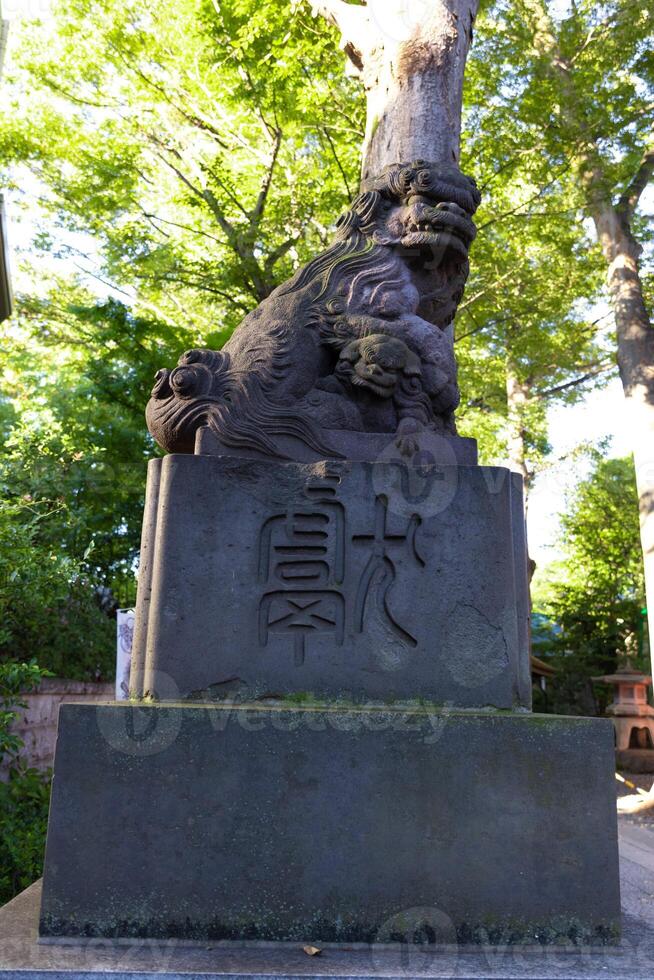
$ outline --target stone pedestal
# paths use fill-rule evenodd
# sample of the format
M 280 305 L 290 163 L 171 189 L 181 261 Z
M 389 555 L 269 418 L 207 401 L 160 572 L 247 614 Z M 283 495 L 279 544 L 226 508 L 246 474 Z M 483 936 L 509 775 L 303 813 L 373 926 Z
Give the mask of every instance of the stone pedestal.
M 619 905 L 612 733 L 610 721 L 520 714 L 485 714 L 416 709 L 328 708 L 321 704 L 291 705 L 133 706 L 124 703 L 97 707 L 62 706 L 41 915 L 42 937 L 166 937 L 195 940 L 250 939 L 324 943 L 389 942 L 423 928 L 427 941 L 488 943 L 608 941 L 618 935 Z
M 264 697 L 292 691 L 364 701 L 424 698 L 438 704 L 506 709 L 530 706 L 526 551 L 520 478 L 505 469 L 434 464 L 409 468 L 393 448 L 377 462 L 279 463 L 205 456 L 172 455 L 151 463 L 134 650 L 133 694 L 173 698 Z

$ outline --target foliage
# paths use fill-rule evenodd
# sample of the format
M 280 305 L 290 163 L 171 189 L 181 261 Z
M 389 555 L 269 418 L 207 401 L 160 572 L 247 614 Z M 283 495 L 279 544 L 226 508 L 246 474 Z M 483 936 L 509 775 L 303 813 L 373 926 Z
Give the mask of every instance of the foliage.
M 28 663 L 13 661 L 0 663 L 0 759 L 8 768 L 8 779 L 0 782 L 0 904 L 8 901 L 40 876 L 43 858 L 49 801 L 50 777 L 24 767 L 18 757 L 23 743 L 10 729 L 18 707 L 22 706 L 21 693 L 35 689 L 45 672 L 33 660 Z
M 69 308 L 60 309 L 53 292 L 42 299 L 25 299 L 19 320 L 3 330 L 6 343 L 0 357 L 5 405 L 10 416 L 0 463 L 3 478 L 3 496 L 8 502 L 28 498 L 48 514 L 38 525 L 38 539 L 73 559 L 90 579 L 112 587 L 121 606 L 133 603 L 133 571 L 136 557 L 146 459 L 154 453 L 144 425 L 141 400 L 162 357 L 171 357 L 183 344 L 183 337 L 170 328 L 136 316 L 117 301 L 95 302 L 82 289 L 68 294 Z
M 12 769 L 7 782 L 0 782 L 0 903 L 5 903 L 39 878 L 42 872 L 50 792 L 50 779 L 34 769 L 18 770 Z
M 607 269 L 592 231 L 588 168 L 603 172 L 603 193 L 616 202 L 633 177 L 651 141 L 654 112 L 653 6 L 646 0 L 612 0 L 599 4 L 584 0 L 564 4 L 537 0 L 496 0 L 483 6 L 466 75 L 464 165 L 477 168 L 485 202 L 481 217 L 481 243 L 472 256 L 484 291 L 471 307 L 474 347 L 497 352 L 498 381 L 490 391 L 489 408 L 494 411 L 502 398 L 500 369 L 504 356 L 526 391 L 524 434 L 528 459 L 537 467 L 546 451 L 542 411 L 553 395 L 567 399 L 578 397 L 577 377 L 586 385 L 604 377 L 615 361 L 615 343 L 606 337 L 609 318 L 589 318 L 581 314 L 581 302 L 606 297 L 602 284 Z M 645 280 L 651 267 L 651 223 L 641 209 L 634 220 L 637 237 L 646 250 L 641 263 Z M 483 268 L 488 254 L 494 257 L 495 275 L 489 275 Z
M 558 673 L 551 683 L 550 708 L 565 713 L 594 713 L 598 709 L 593 697 L 598 697 L 600 709 L 608 696 L 602 688 L 591 689 L 590 678 L 613 672 L 625 651 L 627 638 L 634 633 L 640 636 L 642 649 L 644 594 L 643 568 L 639 540 L 639 523 L 633 459 L 607 459 L 595 454 L 592 474 L 578 484 L 570 498 L 562 521 L 560 545 L 564 556 L 562 560 L 538 571 L 533 583 L 533 607 L 560 627 L 560 632 L 552 632 L 548 651 L 539 651 L 539 656 L 549 654 Z
M 11 726 L 17 715 L 16 709 L 24 705 L 21 701 L 21 695 L 25 692 L 33 690 L 37 687 L 45 673 L 33 660 L 27 663 L 22 663 L 13 660 L 0 664 L 0 761 L 5 762 L 15 760 L 22 745 L 21 740 L 11 732 Z
M 95 599 L 90 580 L 81 571 L 78 565 L 60 549 L 56 542 L 48 541 L 50 517 L 56 527 L 61 521 L 59 510 L 43 499 L 37 503 L 24 498 L 14 503 L 5 502 L 0 513 L 0 659 L 11 657 L 30 658 L 37 652 L 42 665 L 57 675 L 86 680 L 112 676 L 115 653 L 115 626 L 101 611 Z
M 51 227 L 41 243 L 46 251 L 54 249 L 52 222 L 72 231 L 90 233 L 102 255 L 102 276 L 118 284 L 130 299 L 137 290 L 139 305 L 186 329 L 189 342 L 220 345 L 237 322 L 304 258 L 326 240 L 327 229 L 356 185 L 361 119 L 353 84 L 342 77 L 342 60 L 330 33 L 318 31 L 306 15 L 291 16 L 287 2 L 241 0 L 220 6 L 204 0 L 129 0 L 125 3 L 60 0 L 56 7 L 56 30 L 27 30 L 8 76 L 13 96 L 0 118 L 0 154 L 6 163 L 28 164 L 44 186 L 40 200 Z
M 52 229 L 53 220 L 65 229 L 92 234 L 99 253 L 96 275 L 115 284 L 138 309 L 186 331 L 185 345 L 220 345 L 243 314 L 327 240 L 336 216 L 356 189 L 363 106 L 361 87 L 345 77 L 333 30 L 308 17 L 309 4 L 274 0 L 261 4 L 243 1 L 220 7 L 190 0 L 170 10 L 170 0 L 153 4 L 132 0 L 117 12 L 107 0 L 103 3 L 58 3 L 55 33 L 28 31 L 8 71 L 14 96 L 1 123 L 0 155 L 38 175 L 45 230 L 39 242 L 45 253 L 59 253 L 67 236 Z M 515 102 L 508 100 L 503 136 L 494 117 L 501 77 L 488 63 L 495 57 L 496 4 L 480 21 L 468 73 L 464 167 L 479 177 L 485 196 L 470 285 L 456 331 L 465 401 L 460 414 L 463 434 L 479 433 L 485 458 L 501 455 L 505 447 L 507 361 L 525 379 L 532 395 L 524 428 L 535 466 L 548 449 L 543 414 L 551 397 L 576 397 L 576 386 L 559 390 L 560 385 L 607 365 L 593 341 L 593 330 L 574 305 L 599 288 L 598 258 L 575 219 L 571 184 L 540 190 L 551 174 L 539 155 L 516 156 Z M 70 256 L 80 251 L 75 244 L 62 248 Z M 88 253 L 83 267 L 95 269 Z

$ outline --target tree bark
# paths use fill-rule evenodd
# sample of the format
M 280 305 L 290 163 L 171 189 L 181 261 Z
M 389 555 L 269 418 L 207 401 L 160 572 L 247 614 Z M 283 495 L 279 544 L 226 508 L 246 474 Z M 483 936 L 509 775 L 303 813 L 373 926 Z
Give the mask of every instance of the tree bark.
M 342 35 L 342 46 L 362 79 L 367 94 L 367 123 L 362 158 L 362 180 L 378 175 L 389 165 L 422 159 L 452 167 L 459 164 L 463 77 L 479 0 L 433 0 L 426 11 L 424 1 L 369 0 L 365 7 L 353 6 L 340 0 L 312 3 L 313 9 L 339 28 Z
M 625 397 L 627 419 L 634 459 L 638 496 L 648 618 L 652 661 L 654 666 L 654 391 L 654 332 L 644 300 L 638 262 L 640 249 L 618 209 L 607 201 L 603 206 L 596 204 L 591 212 L 607 266 L 607 280 L 616 322 L 618 364 Z
M 543 0 L 523 0 L 524 9 L 531 16 L 534 29 L 534 49 L 549 60 L 549 73 L 557 82 L 561 118 L 581 137 L 575 163 L 607 266 L 607 281 L 616 327 L 618 365 L 623 388 L 637 483 L 651 656 L 654 663 L 654 330 L 645 303 L 639 268 L 640 248 L 630 226 L 641 195 L 654 173 L 654 148 L 648 148 L 632 181 L 615 203 L 616 188 L 610 188 L 605 165 L 595 135 L 589 132 L 579 113 L 580 102 L 574 79 L 574 66 L 562 57 L 553 23 Z
M 529 387 L 521 382 L 509 358 L 506 367 L 506 385 L 508 416 L 508 436 L 507 445 L 509 466 L 512 471 L 520 473 L 523 477 L 525 492 L 525 511 L 527 506 L 532 475 L 526 464 L 526 433 L 524 415 L 529 399 Z
M 529 495 L 534 475 L 529 469 L 526 462 L 526 443 L 527 431 L 525 425 L 525 412 L 531 397 L 530 386 L 521 380 L 509 355 L 506 364 L 506 379 L 508 436 L 507 443 L 509 469 L 522 475 L 524 491 L 524 507 L 525 521 L 528 515 Z M 531 583 L 537 566 L 528 549 L 527 558 L 530 609 L 532 608 L 531 595 Z

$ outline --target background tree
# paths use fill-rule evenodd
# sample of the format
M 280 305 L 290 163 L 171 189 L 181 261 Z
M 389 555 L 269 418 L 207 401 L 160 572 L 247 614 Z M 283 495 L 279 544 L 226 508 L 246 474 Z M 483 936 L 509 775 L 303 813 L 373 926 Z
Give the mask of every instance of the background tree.
M 549 708 L 555 712 L 593 714 L 602 709 L 608 694 L 600 688 L 592 689 L 591 676 L 614 672 L 619 656 L 625 652 L 625 639 L 632 633 L 639 633 L 642 652 L 644 618 L 642 614 L 645 593 L 642 557 L 640 549 L 636 483 L 632 458 L 606 459 L 595 451 L 593 469 L 588 478 L 580 482 L 570 495 L 562 522 L 560 545 L 564 555 L 562 560 L 537 573 L 533 585 L 534 608 L 560 627 L 548 652 L 557 668 L 557 675 L 550 686 Z
M 25 767 L 20 758 L 22 741 L 11 731 L 23 693 L 36 689 L 44 674 L 32 659 L 27 664 L 11 660 L 0 664 L 0 756 L 5 778 L 0 781 L 0 902 L 6 903 L 40 876 L 42 869 L 50 791 L 50 776 Z
M 82 290 L 67 289 L 69 308 L 61 306 L 61 289 L 39 300 L 23 298 L 19 319 L 1 329 L 0 375 L 3 381 L 0 408 L 3 442 L 0 454 L 0 604 L 3 626 L 0 636 L 0 654 L 28 659 L 37 654 L 41 664 L 59 675 L 86 680 L 112 677 L 115 657 L 115 625 L 101 612 L 99 598 L 109 589 L 109 606 L 134 604 L 134 572 L 138 551 L 145 463 L 153 451 L 142 421 L 141 394 L 158 362 L 159 339 L 167 333 L 163 326 L 131 316 L 125 307 L 111 302 L 97 305 Z M 181 334 L 169 341 L 174 348 L 183 341 Z
M 520 207 L 531 175 L 524 169 L 516 214 L 504 214 L 515 200 L 516 190 L 497 179 L 493 195 L 482 203 L 479 215 L 479 234 L 473 250 L 471 279 L 456 322 L 456 350 L 462 372 L 463 402 L 458 415 L 462 432 L 482 435 L 482 446 L 487 442 L 486 426 L 496 434 L 495 458 L 508 458 L 511 467 L 524 476 L 526 494 L 550 452 L 547 436 L 547 411 L 554 402 L 575 403 L 590 387 L 604 382 L 615 368 L 613 359 L 591 318 L 580 305 L 582 296 L 592 297 L 599 285 L 597 254 L 589 249 L 560 200 L 546 208 L 536 199 Z
M 39 244 L 62 251 L 51 221 L 93 234 L 100 256 L 74 259 L 102 279 L 113 284 L 140 313 L 183 328 L 186 344 L 220 345 L 245 311 L 329 235 L 329 224 L 357 187 L 356 169 L 363 128 L 363 104 L 359 87 L 344 77 L 333 37 L 308 16 L 309 4 L 297 4 L 290 24 L 282 18 L 287 4 L 279 0 L 256 9 L 252 3 L 231 4 L 228 18 L 205 4 L 187 3 L 167 17 L 165 2 L 154 8 L 131 2 L 117 19 L 106 14 L 112 5 L 59 4 L 55 37 L 29 35 L 12 76 L 16 97 L 5 118 L 6 147 L 41 178 L 44 218 L 49 224 Z M 526 470 L 525 457 L 540 458 L 545 447 L 542 397 L 575 397 L 560 385 L 595 372 L 601 361 L 573 304 L 597 289 L 570 202 L 551 197 L 544 215 L 541 188 L 547 168 L 534 169 L 532 156 L 518 169 L 507 165 L 515 147 L 515 124 L 507 126 L 505 138 L 490 115 L 478 110 L 496 102 L 500 79 L 485 39 L 494 37 L 493 7 L 481 21 L 468 75 L 464 169 L 477 173 L 484 191 L 478 240 L 459 343 L 465 401 L 461 415 L 464 434 L 477 427 L 486 456 L 502 454 L 510 443 L 518 468 Z M 368 34 L 392 65 L 414 30 L 437 32 L 433 22 L 413 28 L 411 11 L 400 17 L 400 6 L 372 4 L 366 9 L 340 3 L 334 9 L 373 22 Z M 293 220 L 297 242 L 281 257 L 263 234 L 254 247 L 244 248 L 243 233 L 251 234 L 247 201 L 259 203 L 261 188 L 266 189 L 260 222 L 273 237 Z M 266 139 L 262 124 L 252 126 L 252 92 L 256 93 L 254 112 L 274 110 L 290 136 L 283 141 L 271 172 L 264 166 Z M 217 117 L 207 137 L 199 115 L 189 122 L 188 99 L 197 106 L 199 69 L 191 64 L 206 66 L 202 108 Z M 173 170 L 152 134 L 152 118 L 166 124 Z M 209 198 L 240 230 L 223 241 L 218 218 L 205 199 Z M 397 83 L 408 90 L 396 104 L 400 115 L 418 81 L 408 75 Z M 188 188 L 191 172 L 205 174 L 204 198 Z M 509 385 L 513 426 L 507 431 L 507 367 L 516 380 Z M 431 131 L 439 133 L 439 108 L 427 103 Z M 262 288 L 253 289 L 248 270 L 254 260 L 261 268 L 253 273 Z M 524 361 L 541 357 L 538 372 L 524 371 Z M 538 317 L 546 300 L 547 327 L 539 332 Z M 268 223 L 265 215 L 279 193 L 280 205 Z M 215 145 L 222 127 L 230 154 Z M 138 31 L 154 10 L 153 32 Z M 530 440 L 525 411 L 538 430 Z M 432 81 L 436 62 L 421 65 Z M 157 65 L 158 89 L 147 75 Z M 292 195 L 298 220 L 286 208 Z M 214 43 L 230 57 L 216 58 Z M 455 11 L 439 22 L 452 25 Z M 33 126 L 35 109 L 44 124 Z M 181 31 L 186 43 L 175 47 Z
M 649 244 L 651 230 L 638 206 L 654 171 L 654 59 L 652 48 L 654 13 L 647 0 L 613 0 L 607 3 L 571 2 L 565 15 L 557 19 L 553 13 L 554 5 L 543 0 L 508 0 L 491 6 L 496 31 L 486 34 L 484 56 L 502 80 L 489 108 L 478 117 L 485 132 L 494 125 L 515 136 L 515 159 L 540 158 L 542 198 L 571 180 L 576 193 L 577 210 L 592 221 L 599 242 L 616 329 L 616 351 L 631 433 L 638 486 L 642 543 L 650 608 L 654 606 L 654 333 L 647 305 L 647 291 L 640 269 L 642 247 Z
M 100 260 L 71 243 L 67 252 L 85 268 L 118 287 L 125 302 L 172 325 L 184 324 L 189 341 L 220 345 L 244 314 L 292 271 L 293 266 L 327 241 L 328 226 L 354 189 L 362 127 L 359 99 L 350 97 L 354 83 L 341 77 L 340 56 L 329 37 L 314 31 L 310 16 L 290 18 L 286 2 L 242 0 L 219 7 L 206 0 L 186 0 L 173 6 L 170 0 L 78 3 L 61 0 L 54 9 L 54 28 L 27 29 L 6 76 L 12 95 L 1 116 L 0 151 L 6 164 L 25 163 L 38 180 L 45 224 L 41 244 L 51 250 L 54 227 L 89 235 Z

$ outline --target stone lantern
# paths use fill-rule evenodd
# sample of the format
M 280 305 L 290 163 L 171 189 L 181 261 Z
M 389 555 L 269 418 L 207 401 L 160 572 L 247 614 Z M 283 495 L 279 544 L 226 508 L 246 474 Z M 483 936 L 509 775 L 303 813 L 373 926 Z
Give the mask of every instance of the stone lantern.
M 648 689 L 652 681 L 651 677 L 635 669 L 628 657 L 614 674 L 592 678 L 596 681 L 608 684 L 613 687 L 613 702 L 607 709 L 606 713 L 612 717 L 616 732 L 616 748 L 618 763 L 633 771 L 654 771 L 654 708 L 648 704 Z

